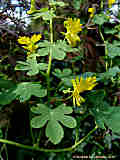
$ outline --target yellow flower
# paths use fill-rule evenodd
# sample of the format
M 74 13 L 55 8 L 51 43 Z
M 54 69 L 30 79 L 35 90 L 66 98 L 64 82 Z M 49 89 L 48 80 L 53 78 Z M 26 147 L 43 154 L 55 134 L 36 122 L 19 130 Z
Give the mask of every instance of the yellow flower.
M 95 8 L 90 8 L 89 7 L 88 12 L 90 12 L 90 17 L 92 18 L 93 17 L 95 12 Z
M 35 43 L 38 42 L 41 38 L 42 37 L 41 34 L 36 35 L 35 33 L 31 38 L 31 42 Z
M 73 47 L 75 47 L 78 40 L 79 41 L 80 41 L 80 37 L 76 34 L 67 33 L 66 32 L 65 37 L 70 45 Z
M 18 40 L 18 43 L 24 45 L 23 48 L 28 50 L 29 52 L 26 54 L 29 55 L 35 52 L 38 47 L 38 45 L 36 45 L 36 41 L 37 43 L 41 38 L 42 37 L 41 34 L 36 35 L 35 33 L 31 38 L 29 37 L 24 36 L 22 37 L 20 36 Z
M 82 24 L 80 24 L 80 19 L 76 19 L 72 20 L 72 18 L 68 18 L 65 22 L 64 20 L 64 25 L 67 30 L 67 33 L 63 33 L 65 32 L 62 33 L 66 36 L 65 37 L 70 45 L 73 47 L 77 46 L 76 45 L 76 42 L 79 41 L 80 41 L 80 39 L 78 35 L 77 35 L 81 30 L 82 32 L 82 27 L 81 29 Z
M 21 44 L 26 44 L 26 45 L 30 44 L 30 38 L 25 36 L 21 37 L 21 35 L 18 40 L 18 43 Z
M 32 54 L 38 47 L 38 46 L 33 44 L 29 44 L 28 46 L 23 46 L 23 48 L 29 50 Z
M 109 8 L 111 8 L 113 3 L 116 1 L 114 0 L 108 0 L 108 4 Z
M 80 24 L 80 19 L 76 19 L 72 20 L 72 18 L 68 18 L 68 20 L 66 21 L 64 21 L 64 25 L 67 30 L 67 32 L 74 33 L 72 34 L 76 34 L 81 31 L 82 31 L 82 27 L 81 29 L 82 24 Z
M 72 82 L 74 90 L 72 91 L 73 101 L 73 105 L 76 106 L 74 105 L 80 106 L 81 103 L 86 101 L 85 100 L 84 98 L 80 96 L 80 92 L 81 93 L 87 90 L 91 90 L 97 85 L 96 81 L 96 77 L 89 77 L 85 79 L 84 80 L 82 76 L 80 79 L 80 82 L 78 77 L 77 76 L 75 80 L 73 78 Z

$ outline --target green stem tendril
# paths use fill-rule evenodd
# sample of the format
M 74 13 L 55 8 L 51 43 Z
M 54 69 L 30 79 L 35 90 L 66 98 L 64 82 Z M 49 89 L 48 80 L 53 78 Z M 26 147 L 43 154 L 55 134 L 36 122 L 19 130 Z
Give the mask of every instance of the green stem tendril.
M 103 10 L 103 4 L 104 6 L 103 0 L 102 0 L 100 6 L 101 10 Z
M 72 146 L 67 148 L 59 149 L 48 149 L 40 148 L 37 146 L 31 146 L 18 143 L 4 139 L 0 139 L 1 144 L 2 143 L 11 145 L 25 149 L 33 150 L 34 151 L 49 152 L 61 152 L 70 151 L 74 149 L 84 141 L 95 131 L 96 131 L 96 130 L 98 127 L 96 124 L 95 128 L 94 128 L 84 137 L 79 141 L 77 142 Z
M 48 97 L 48 104 L 50 102 L 50 98 L 49 100 L 50 96 L 50 73 L 52 61 L 52 51 L 50 47 L 49 60 L 47 74 L 47 83 Z M 50 41 L 52 45 L 53 41 L 53 23 L 52 25 L 53 22 L 51 18 L 50 20 Z
M 99 32 L 102 39 L 105 45 L 105 52 L 106 62 L 105 64 L 106 68 L 106 72 L 108 68 L 107 56 L 108 58 L 108 51 L 107 47 L 106 42 L 103 35 L 101 31 L 101 24 L 99 27 Z
M 30 134 L 32 139 L 32 143 L 35 144 L 35 138 L 34 139 L 33 130 L 32 129 L 31 123 L 29 124 L 30 125 Z M 29 120 L 31 120 L 32 115 L 31 115 L 31 111 L 29 110 Z M 31 121 L 30 121 L 31 122 Z

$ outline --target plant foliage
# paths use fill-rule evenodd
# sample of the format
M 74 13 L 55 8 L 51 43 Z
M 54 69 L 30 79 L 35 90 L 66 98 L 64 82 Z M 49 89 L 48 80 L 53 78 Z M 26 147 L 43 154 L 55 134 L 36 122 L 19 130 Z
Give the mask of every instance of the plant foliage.
M 60 123 L 69 128 L 75 128 L 77 124 L 76 125 L 76 120 L 72 117 L 67 115 L 73 112 L 72 108 L 64 105 L 63 104 L 57 107 L 58 108 L 51 109 L 47 107 L 47 106 L 43 104 L 39 104 L 37 107 L 33 107 L 32 106 L 31 111 L 36 114 L 40 114 L 40 116 L 35 116 L 37 117 L 32 118 L 31 123 L 32 127 L 35 128 L 41 128 L 47 123 L 46 129 L 45 134 L 46 132 L 46 135 L 52 143 L 57 144 L 59 143 L 64 136 L 64 133 L 63 128 L 60 124 Z

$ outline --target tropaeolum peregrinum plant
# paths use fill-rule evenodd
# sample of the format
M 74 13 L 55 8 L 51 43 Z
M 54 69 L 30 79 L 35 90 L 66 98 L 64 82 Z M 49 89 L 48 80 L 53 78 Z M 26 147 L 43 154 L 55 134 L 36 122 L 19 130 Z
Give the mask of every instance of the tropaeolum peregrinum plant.
M 45 82 L 41 80 L 40 82 L 23 82 L 16 84 L 12 84 L 11 81 L 0 81 L 0 105 L 4 106 L 5 105 L 11 103 L 15 98 L 21 102 L 26 102 L 30 100 L 32 96 L 40 98 L 40 104 L 37 105 L 37 107 L 31 107 L 30 113 L 32 112 L 30 127 L 35 128 L 41 129 L 41 128 L 45 129 L 45 134 L 49 141 L 50 141 L 54 144 L 59 144 L 64 136 L 64 127 L 72 128 L 79 127 L 76 120 L 72 116 L 75 108 L 78 107 L 80 108 L 82 104 L 87 103 L 90 108 L 90 103 L 93 108 L 88 109 L 90 113 L 95 119 L 97 126 L 87 134 L 89 135 L 99 127 L 105 129 L 105 123 L 111 129 L 115 132 L 119 133 L 120 123 L 118 123 L 120 119 L 119 116 L 120 111 L 119 107 L 110 107 L 102 98 L 100 102 L 100 98 L 101 96 L 99 92 L 95 91 L 89 93 L 85 98 L 84 91 L 90 91 L 95 88 L 98 83 L 97 82 L 96 73 L 91 76 L 84 77 L 80 72 L 79 75 L 72 74 L 72 70 L 68 68 L 63 68 L 62 70 L 58 68 L 54 70 L 51 75 L 51 67 L 53 59 L 62 61 L 66 56 L 66 52 L 77 52 L 78 49 L 72 47 L 77 47 L 78 42 L 81 42 L 79 34 L 81 33 L 83 28 L 80 19 L 74 18 L 66 18 L 64 22 L 65 32 L 61 32 L 64 36 L 65 40 L 58 40 L 54 42 L 53 35 L 53 19 L 57 18 L 55 11 L 56 12 L 57 7 L 64 7 L 66 3 L 62 2 L 57 2 L 54 0 L 49 0 L 49 7 L 37 10 L 35 6 L 35 0 L 31 0 L 31 8 L 27 13 L 31 15 L 34 20 L 38 20 L 41 18 L 46 21 L 49 25 L 50 31 L 50 40 L 41 40 L 43 34 L 34 34 L 30 37 L 26 36 L 20 37 L 18 38 L 18 42 L 26 51 L 26 61 L 18 61 L 15 70 L 26 71 L 27 76 L 31 76 L 31 81 L 33 76 L 40 74 L 42 75 Z M 116 42 L 112 44 L 104 40 L 104 38 L 101 31 L 101 27 L 104 23 L 109 21 L 109 16 L 105 15 L 104 12 L 95 15 L 95 8 L 89 8 L 88 10 L 90 18 L 94 24 L 99 26 L 99 31 L 102 39 L 105 45 L 105 53 L 107 57 L 112 59 L 117 56 L 120 56 L 120 44 Z M 60 100 L 58 107 L 54 102 L 55 106 L 50 104 L 51 97 L 51 88 L 54 93 L 58 92 L 56 88 L 50 86 L 51 79 L 55 81 L 54 77 L 51 78 L 52 75 L 56 76 L 62 84 L 65 78 L 71 83 L 70 88 L 64 88 L 63 84 L 64 93 L 70 94 L 70 97 L 61 99 L 66 103 L 64 105 Z M 108 70 L 106 66 L 106 72 L 98 74 L 98 79 L 102 81 L 109 80 L 114 77 L 120 72 L 119 68 L 114 66 Z M 73 149 L 83 141 L 88 136 L 84 136 L 82 140 L 75 140 L 75 144 L 73 146 L 59 151 L 68 151 Z M 44 56 L 48 56 L 48 62 L 44 63 L 40 61 Z M 73 105 L 69 106 L 65 105 L 69 100 L 73 99 Z M 113 0 L 109 0 L 109 8 L 115 1 Z M 32 132 L 30 136 L 34 139 L 34 135 Z M 33 140 L 33 145 L 37 144 Z M 103 110 L 105 106 L 107 110 Z M 45 97 L 44 101 L 41 99 Z M 46 151 L 44 148 L 42 151 Z
M 43 34 L 34 34 L 30 37 L 24 36 L 18 38 L 18 42 L 26 51 L 26 61 L 18 61 L 15 70 L 27 71 L 27 76 L 34 76 L 40 73 L 45 77 L 42 78 L 46 79 L 47 84 L 46 85 L 46 89 L 43 82 L 22 82 L 14 85 L 12 88 L 5 90 L 0 94 L 1 104 L 5 105 L 11 102 L 12 100 L 17 99 L 21 102 L 25 102 L 29 101 L 32 96 L 40 98 L 48 96 L 47 102 L 43 102 L 46 104 L 40 104 L 36 107 L 31 107 L 31 111 L 36 114 L 41 114 L 38 116 L 32 117 L 31 122 L 31 128 L 41 128 L 46 126 L 45 133 L 48 138 L 53 144 L 57 144 L 61 141 L 64 136 L 64 131 L 63 126 L 70 128 L 75 128 L 77 125 L 76 119 L 71 116 L 67 116 L 73 112 L 73 108 L 62 104 L 57 107 L 53 106 L 51 107 L 50 103 L 51 97 L 51 85 L 50 87 L 51 78 L 50 76 L 52 60 L 54 59 L 59 60 L 63 60 L 66 56 L 66 52 L 75 52 L 79 50 L 76 48 L 74 48 L 80 40 L 78 33 L 82 31 L 81 25 L 80 23 L 80 19 L 75 19 L 69 18 L 63 22 L 67 32 L 62 32 L 62 33 L 67 41 L 63 40 L 58 40 L 54 43 L 53 36 L 53 19 L 56 15 L 55 16 L 55 11 L 57 6 L 63 6 L 64 3 L 58 3 L 54 1 L 50 1 L 50 8 L 45 9 L 41 9 L 39 13 L 38 9 L 37 11 L 33 5 L 35 5 L 35 0 L 31 0 L 31 9 L 27 12 L 35 18 L 39 20 L 41 17 L 49 22 L 50 30 L 50 40 L 41 40 Z M 86 90 L 92 90 L 96 85 L 96 77 L 88 77 L 85 79 L 76 77 L 76 79 L 72 78 L 70 81 L 72 87 L 73 84 L 73 92 L 69 88 L 67 93 L 71 93 L 71 97 L 73 98 L 73 103 L 74 107 L 82 105 L 80 104 L 86 101 L 80 94 L 82 92 Z M 48 56 L 48 63 L 41 63 L 39 59 L 45 56 Z M 62 77 L 72 74 L 70 72 L 63 70 Z M 12 98 L 9 98 L 9 102 L 7 99 L 12 94 Z M 46 14 L 50 14 L 46 18 Z M 4 103 L 3 96 L 6 102 Z M 67 72 L 67 74 L 64 73 Z
M 63 105 L 63 104 L 55 108 L 53 105 L 53 109 L 49 107 L 50 105 L 50 75 L 52 60 L 54 59 L 58 60 L 62 60 L 66 57 L 66 52 L 74 52 L 78 51 L 78 49 L 71 47 L 74 45 L 70 44 L 70 45 L 64 40 L 57 40 L 55 43 L 53 40 L 53 20 L 52 22 L 53 17 L 55 17 L 55 13 L 54 8 L 46 9 L 40 10 L 40 12 L 35 10 L 36 9 L 32 6 L 31 5 L 31 10 L 27 13 L 35 15 L 34 16 L 34 20 L 36 18 L 38 19 L 42 17 L 45 20 L 49 21 L 50 25 L 50 41 L 46 40 L 41 41 L 42 34 L 35 35 L 37 34 L 35 34 L 30 37 L 25 36 L 21 37 L 19 37 L 18 42 L 27 52 L 26 56 L 27 58 L 25 62 L 21 61 L 18 61 L 16 66 L 15 68 L 16 70 L 20 70 L 27 71 L 27 75 L 30 76 L 34 76 L 40 73 L 46 78 L 47 84 L 47 93 L 45 88 L 41 88 L 42 83 L 41 85 L 36 82 L 33 85 L 33 82 L 24 82 L 18 85 L 16 90 L 15 93 L 17 94 L 17 98 L 22 102 L 29 100 L 32 95 L 39 97 L 43 97 L 47 96 L 48 98 L 47 106 L 43 104 L 39 104 L 38 107 L 32 107 L 31 111 L 36 114 L 40 114 L 40 116 L 33 117 L 31 121 L 31 126 L 34 128 L 40 128 L 44 127 L 47 122 L 46 131 L 46 135 L 53 144 L 57 144 L 61 141 L 64 136 L 64 132 L 63 128 L 61 124 L 69 128 L 75 128 L 77 124 L 76 120 L 72 117 L 67 115 L 67 114 L 71 114 L 73 112 L 72 107 L 70 107 Z M 80 23 L 80 19 L 73 21 L 70 18 L 70 25 L 68 22 L 67 26 L 69 25 L 67 33 L 69 29 L 69 36 L 70 34 L 70 28 L 72 31 L 72 26 L 75 22 L 75 27 L 76 31 L 72 33 L 72 36 L 76 35 L 78 38 L 77 34 L 82 29 L 80 28 L 79 30 Z M 38 63 L 38 57 L 42 58 L 44 56 L 48 56 L 49 60 L 47 65 L 47 63 Z M 73 39 L 74 44 L 76 44 L 76 42 L 79 38 L 75 39 Z M 52 0 L 49 4 L 53 6 L 53 1 Z M 54 3 L 58 6 L 60 4 L 58 3 Z M 51 14 L 50 15 L 46 17 L 46 14 Z M 34 0 L 31 4 L 32 5 L 33 5 Z M 38 85 L 38 88 L 35 87 Z M 28 93 L 28 95 L 25 94 Z M 69 39 L 68 37 L 67 40 Z
M 46 135 L 52 143 L 57 144 L 59 143 L 64 136 L 64 132 L 63 128 L 61 124 L 69 128 L 75 128 L 77 124 L 76 125 L 76 120 L 72 117 L 67 115 L 70 114 L 74 111 L 73 110 L 72 107 L 64 106 L 66 105 L 62 104 L 56 108 L 52 109 L 47 106 L 43 104 L 38 104 L 37 107 L 33 107 L 32 106 L 31 111 L 36 114 L 41 114 L 38 116 L 36 116 L 31 120 L 31 124 L 33 128 L 42 128 L 47 122 L 45 133 Z

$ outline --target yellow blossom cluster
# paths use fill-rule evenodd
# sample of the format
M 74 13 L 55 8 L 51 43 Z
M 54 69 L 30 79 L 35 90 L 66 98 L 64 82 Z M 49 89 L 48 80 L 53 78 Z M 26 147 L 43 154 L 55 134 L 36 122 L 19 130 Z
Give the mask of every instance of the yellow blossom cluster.
M 18 43 L 23 45 L 23 48 L 27 50 L 28 50 L 27 55 L 29 55 L 35 52 L 38 47 L 39 46 L 35 43 L 38 42 L 41 38 L 42 37 L 41 34 L 36 35 L 35 33 L 31 38 L 29 37 L 24 36 L 22 37 L 20 36 L 18 40 Z
M 108 0 L 108 7 L 111 8 L 113 3 L 115 3 L 115 0 Z
M 80 97 L 80 93 L 81 93 L 87 90 L 91 90 L 97 85 L 96 81 L 96 77 L 95 76 L 93 77 L 89 77 L 85 79 L 82 77 L 80 77 L 80 81 L 78 77 L 76 77 L 75 81 L 73 78 L 72 82 L 74 90 L 72 91 L 73 101 L 73 105 L 76 106 L 74 105 L 80 106 L 81 103 L 86 101 L 85 100 L 81 95 Z
M 90 8 L 89 7 L 88 12 L 90 12 L 90 18 L 92 18 L 93 17 L 95 12 L 95 8 Z
M 73 20 L 72 18 L 68 18 L 65 22 L 64 20 L 64 25 L 67 30 L 67 33 L 62 32 L 65 36 L 65 37 L 70 45 L 73 47 L 77 46 L 76 45 L 77 41 L 80 41 L 80 37 L 78 35 L 79 32 L 82 31 L 82 27 L 81 29 L 82 24 L 80 24 L 80 19 L 75 19 Z
M 108 0 L 108 4 L 109 8 L 111 8 L 113 3 L 116 1 L 114 0 Z

